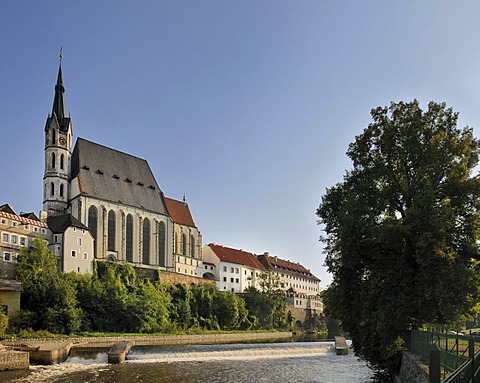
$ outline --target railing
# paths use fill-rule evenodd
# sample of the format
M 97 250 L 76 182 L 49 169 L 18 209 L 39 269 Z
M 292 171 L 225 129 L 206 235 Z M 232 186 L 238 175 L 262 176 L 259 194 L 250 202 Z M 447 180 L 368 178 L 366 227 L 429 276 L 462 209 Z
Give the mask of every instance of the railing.
M 471 334 L 465 335 L 453 332 L 443 332 L 436 329 L 429 329 L 425 331 L 414 330 L 410 332 L 409 351 L 418 355 L 429 361 L 429 369 L 430 383 L 473 383 L 480 383 L 480 338 Z

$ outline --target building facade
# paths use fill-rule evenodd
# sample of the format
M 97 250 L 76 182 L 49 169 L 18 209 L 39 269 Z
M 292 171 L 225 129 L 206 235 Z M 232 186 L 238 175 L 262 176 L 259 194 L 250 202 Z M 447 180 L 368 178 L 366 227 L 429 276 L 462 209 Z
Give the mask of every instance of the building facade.
M 178 273 L 193 276 L 199 276 L 197 270 L 201 264 L 202 256 L 202 237 L 200 232 L 196 226 L 188 205 L 185 201 L 180 201 L 165 197 L 164 199 L 173 224 L 173 250 L 174 270 Z
M 47 119 L 45 127 L 45 165 L 43 187 L 43 209 L 49 218 L 71 215 L 89 230 L 94 240 L 94 258 L 102 260 L 129 263 L 139 267 L 156 268 L 175 271 L 174 244 L 174 225 L 166 207 L 164 197 L 147 162 L 142 159 L 78 137 L 72 151 L 73 139 L 72 122 L 67 113 L 64 92 L 62 66 L 60 62 L 52 111 Z M 56 243 L 55 251 L 62 247 L 65 243 Z M 71 268 L 84 268 L 74 262 Z M 64 261 L 64 265 L 68 270 L 70 262 Z M 68 257 L 70 253 L 63 254 Z
M 265 267 L 258 260 L 255 254 L 240 249 L 236 249 L 216 244 L 210 243 L 204 247 L 202 252 L 203 256 L 203 261 L 214 266 L 212 270 L 207 271 L 207 273 L 214 273 L 215 278 L 218 287 L 220 291 L 232 291 L 236 293 L 243 293 L 249 287 L 253 287 L 260 288 L 260 274 L 264 271 Z

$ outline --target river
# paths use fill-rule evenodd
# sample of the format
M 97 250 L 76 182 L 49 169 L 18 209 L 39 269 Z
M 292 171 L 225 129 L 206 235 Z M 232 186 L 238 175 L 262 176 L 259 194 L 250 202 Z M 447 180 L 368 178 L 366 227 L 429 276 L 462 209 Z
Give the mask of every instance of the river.
M 66 362 L 52 366 L 32 366 L 28 372 L 10 371 L 0 372 L 0 381 L 6 383 L 137 383 L 171 383 L 175 382 L 190 383 L 234 383 L 245 382 L 292 383 L 296 382 L 321 383 L 361 383 L 372 382 L 373 373 L 364 362 L 360 361 L 351 353 L 347 356 L 337 356 L 332 349 L 333 342 L 296 342 L 292 343 L 230 344 L 146 347 L 135 347 L 131 350 L 125 363 L 121 365 L 110 365 L 106 363 L 107 357 L 105 352 L 70 357 Z

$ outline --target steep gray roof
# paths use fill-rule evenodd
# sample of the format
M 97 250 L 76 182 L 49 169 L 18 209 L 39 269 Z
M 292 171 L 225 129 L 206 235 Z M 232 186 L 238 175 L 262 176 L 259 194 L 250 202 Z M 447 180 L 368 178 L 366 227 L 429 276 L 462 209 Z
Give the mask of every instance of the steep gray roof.
M 76 218 L 69 214 L 59 216 L 51 217 L 47 218 L 47 223 L 50 230 L 54 233 L 63 233 L 69 227 L 75 227 L 87 230 L 90 230 Z
M 96 198 L 135 207 L 162 214 L 168 215 L 163 198 L 163 194 L 157 183 L 153 174 L 146 160 L 79 138 L 78 137 L 72 156 L 72 179 L 79 176 L 80 180 L 80 187 L 82 194 Z

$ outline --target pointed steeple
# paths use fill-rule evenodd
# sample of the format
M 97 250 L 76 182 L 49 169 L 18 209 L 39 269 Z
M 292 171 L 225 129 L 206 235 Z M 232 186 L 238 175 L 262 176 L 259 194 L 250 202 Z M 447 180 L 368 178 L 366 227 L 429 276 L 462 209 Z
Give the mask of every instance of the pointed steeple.
M 55 116 L 61 128 L 65 125 L 63 120 L 67 117 L 65 99 L 64 95 L 65 89 L 63 85 L 62 66 L 62 60 L 64 54 L 60 53 L 60 61 L 58 74 L 57 78 L 57 82 L 55 86 L 55 93 L 52 111 L 52 117 Z

